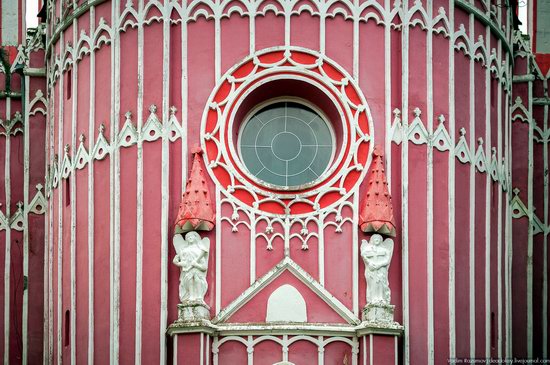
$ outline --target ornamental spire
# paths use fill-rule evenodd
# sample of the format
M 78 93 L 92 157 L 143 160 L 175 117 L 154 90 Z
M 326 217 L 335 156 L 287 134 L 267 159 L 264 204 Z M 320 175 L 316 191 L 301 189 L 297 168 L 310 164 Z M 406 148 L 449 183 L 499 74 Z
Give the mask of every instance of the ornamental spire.
M 384 159 L 383 149 L 377 145 L 373 152 L 374 158 L 371 172 L 369 177 L 366 195 L 362 203 L 359 220 L 360 228 L 363 232 L 367 232 L 378 233 L 393 237 L 396 235 L 396 231 L 391 200 L 391 196 L 388 189 L 388 185 L 385 174 Z
M 178 214 L 175 225 L 175 234 L 179 234 L 196 230 L 204 230 L 208 231 L 212 230 L 215 224 L 215 213 L 211 201 L 206 178 L 202 168 L 201 157 L 202 151 L 199 146 L 195 146 L 191 151 L 193 155 L 193 162 L 186 188 L 181 201 Z

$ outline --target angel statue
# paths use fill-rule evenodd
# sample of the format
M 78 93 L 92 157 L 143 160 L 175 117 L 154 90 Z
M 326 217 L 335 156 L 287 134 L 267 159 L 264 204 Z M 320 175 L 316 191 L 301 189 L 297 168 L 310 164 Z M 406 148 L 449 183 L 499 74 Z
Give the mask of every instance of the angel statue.
M 206 278 L 210 244 L 209 238 L 201 239 L 200 235 L 194 231 L 190 231 L 185 236 L 185 240 L 181 234 L 176 234 L 173 239 L 176 255 L 172 262 L 181 269 L 179 291 L 180 303 L 193 302 L 197 302 L 204 303 L 204 297 L 208 288 L 208 284 Z
M 390 237 L 384 240 L 380 234 L 375 234 L 371 236 L 370 242 L 366 240 L 362 240 L 361 251 L 361 256 L 365 264 L 365 275 L 367 283 L 367 304 L 377 304 L 390 305 L 390 291 L 388 277 L 388 270 L 392 258 L 394 243 Z

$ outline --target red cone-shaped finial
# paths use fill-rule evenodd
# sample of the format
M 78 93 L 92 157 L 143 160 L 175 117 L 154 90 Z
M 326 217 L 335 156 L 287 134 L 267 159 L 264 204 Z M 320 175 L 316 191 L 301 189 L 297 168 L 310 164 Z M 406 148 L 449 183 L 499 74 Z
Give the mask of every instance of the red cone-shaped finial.
M 362 203 L 359 222 L 360 228 L 363 232 L 370 232 L 383 234 L 392 237 L 396 235 L 396 231 L 393 214 L 393 210 L 387 182 L 385 174 L 385 170 L 383 156 L 384 158 L 383 149 L 379 146 L 375 146 L 373 154 L 374 158 L 371 170 L 369 177 L 366 195 Z
M 215 224 L 215 213 L 211 202 L 210 195 L 206 179 L 201 165 L 201 159 L 202 150 L 198 145 L 190 149 L 193 156 L 193 162 L 185 192 L 183 194 L 179 209 L 178 216 L 175 225 L 175 232 L 176 234 L 194 230 L 211 230 Z

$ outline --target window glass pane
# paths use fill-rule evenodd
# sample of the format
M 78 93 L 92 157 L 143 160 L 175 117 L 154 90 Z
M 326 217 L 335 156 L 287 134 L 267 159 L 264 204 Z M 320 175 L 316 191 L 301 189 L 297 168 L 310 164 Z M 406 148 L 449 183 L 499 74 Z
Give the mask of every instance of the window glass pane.
M 317 113 L 307 106 L 293 102 L 277 102 L 261 109 L 248 120 L 241 132 L 240 143 L 241 156 L 244 164 L 250 173 L 259 179 L 267 183 L 283 187 L 293 187 L 303 185 L 314 181 L 322 175 L 329 165 L 333 152 L 333 138 L 327 122 Z

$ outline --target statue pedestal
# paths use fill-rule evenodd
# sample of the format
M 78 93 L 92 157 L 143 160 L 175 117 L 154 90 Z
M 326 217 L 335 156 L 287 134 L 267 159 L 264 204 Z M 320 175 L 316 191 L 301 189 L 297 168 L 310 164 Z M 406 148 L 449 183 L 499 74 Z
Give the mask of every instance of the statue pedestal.
M 190 301 L 178 304 L 178 319 L 168 327 L 167 333 L 172 339 L 169 343 L 169 348 L 168 350 L 171 354 L 173 364 L 197 365 L 206 364 L 203 359 L 210 359 L 211 355 L 212 337 L 215 332 L 215 328 L 210 321 L 210 308 L 202 301 Z
M 363 310 L 363 321 L 356 329 L 361 348 L 359 363 L 382 365 L 394 365 L 399 362 L 399 338 L 403 332 L 403 326 L 394 321 L 394 306 L 387 304 L 367 304 Z
M 364 307 L 363 312 L 363 321 L 364 321 L 377 327 L 385 327 L 385 325 L 390 325 L 390 327 L 395 327 L 392 325 L 399 325 L 394 322 L 394 310 L 395 306 L 390 304 L 376 303 L 369 303 Z
M 210 309 L 205 303 L 201 301 L 197 301 L 193 302 L 187 302 L 178 304 L 178 322 L 193 322 L 210 321 Z

